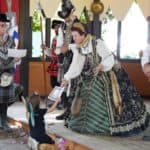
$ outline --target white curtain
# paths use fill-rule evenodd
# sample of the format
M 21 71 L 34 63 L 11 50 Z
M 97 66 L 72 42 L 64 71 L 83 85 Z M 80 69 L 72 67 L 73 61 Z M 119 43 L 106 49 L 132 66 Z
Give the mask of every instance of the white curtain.
M 34 12 L 38 7 L 38 2 L 40 2 L 43 9 L 44 9 L 45 13 L 48 18 L 52 18 L 55 14 L 55 13 L 57 10 L 59 6 L 59 3 L 62 1 L 60 0 L 30 0 L 30 16 L 32 16 Z
M 73 5 L 76 7 L 75 15 L 79 17 L 80 17 L 82 11 L 85 5 L 86 7 L 89 11 L 92 3 L 92 0 L 71 0 Z M 81 2 L 82 1 L 84 2 Z
M 100 16 L 101 19 L 105 17 L 107 11 L 110 6 L 110 1 L 108 0 L 101 0 L 101 2 L 102 2 L 104 6 L 104 10 L 102 14 Z
M 142 11 L 145 18 L 146 20 L 150 15 L 150 0 L 138 0 L 138 4 Z
M 131 6 L 134 0 L 101 0 L 101 1 L 104 5 L 104 11 L 101 15 L 101 18 L 105 16 L 106 10 L 107 12 L 108 7 L 110 7 L 112 11 L 114 16 L 119 20 L 123 20 L 127 14 L 129 9 Z M 35 0 L 30 0 L 30 16 L 32 16 L 34 12 L 35 9 L 37 9 L 37 5 L 39 1 L 40 1 L 41 4 L 45 12 L 47 17 L 51 17 L 50 18 L 54 16 L 58 10 L 58 8 L 60 4 L 61 0 Z M 73 4 L 76 8 L 75 14 L 79 17 L 84 7 L 85 5 L 89 11 L 93 0 L 71 0 Z M 149 15 L 150 17 L 150 0 L 137 0 L 140 7 L 146 19 Z
M 118 21 L 119 19 L 119 21 L 124 19 L 127 13 L 133 2 L 133 0 L 102 0 L 104 1 L 108 1 L 109 3 L 109 5 L 111 9 L 113 14 L 116 18 Z

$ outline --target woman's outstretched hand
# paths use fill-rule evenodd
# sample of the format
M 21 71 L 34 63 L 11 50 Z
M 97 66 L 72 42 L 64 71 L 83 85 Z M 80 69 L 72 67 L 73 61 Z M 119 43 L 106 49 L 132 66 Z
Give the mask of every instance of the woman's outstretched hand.
M 67 86 L 69 82 L 67 80 L 63 79 L 61 83 L 61 87 L 66 87 Z
M 61 53 L 65 54 L 68 50 L 68 44 L 63 44 L 63 45 L 60 50 L 61 50 Z
M 95 67 L 93 71 L 95 76 L 101 71 L 102 71 L 103 67 L 102 63 L 101 65 L 100 63 L 96 68 Z

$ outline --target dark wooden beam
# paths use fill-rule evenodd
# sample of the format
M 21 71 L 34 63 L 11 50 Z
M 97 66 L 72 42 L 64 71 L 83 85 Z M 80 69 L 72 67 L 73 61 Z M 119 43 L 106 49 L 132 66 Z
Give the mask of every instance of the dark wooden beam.
M 93 29 L 93 35 L 97 38 L 101 38 L 101 22 L 99 20 L 99 14 L 93 14 L 93 27 L 92 25 Z
M 101 38 L 101 22 L 99 18 L 100 18 L 100 14 L 98 13 L 94 13 L 93 11 L 93 16 L 92 29 L 92 35 L 94 35 L 97 39 L 100 38 Z M 93 3 L 97 3 L 99 1 L 100 3 L 100 0 L 93 0 Z
M 20 9 L 19 16 L 20 16 L 19 21 L 19 48 L 27 49 L 27 56 L 22 59 L 22 62 L 20 66 L 20 74 L 21 84 L 23 85 L 24 89 L 24 95 L 27 96 L 28 94 L 28 89 L 29 73 L 28 75 L 29 69 L 29 58 L 31 57 L 32 53 L 32 19 L 33 18 L 29 17 L 29 0 L 20 0 L 19 7 L 20 7 L 19 11 Z
M 50 40 L 51 34 L 51 19 L 50 18 L 46 18 L 46 35 L 45 33 L 46 39 L 45 37 L 46 41 L 46 46 L 50 47 L 50 42 L 51 38 Z

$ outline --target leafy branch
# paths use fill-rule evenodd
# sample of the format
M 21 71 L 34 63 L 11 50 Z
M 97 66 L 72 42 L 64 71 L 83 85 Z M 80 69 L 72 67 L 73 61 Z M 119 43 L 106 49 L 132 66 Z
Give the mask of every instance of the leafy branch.
M 85 5 L 82 12 L 81 11 L 80 19 L 81 23 L 84 23 L 85 24 L 89 22 L 90 20 L 90 16 L 89 9 L 88 11 Z
M 41 27 L 40 20 L 40 13 L 41 12 L 35 11 L 32 18 L 32 31 L 35 32 L 40 31 Z
M 106 15 L 103 19 L 103 23 L 106 24 L 110 21 L 112 21 L 115 17 L 112 13 L 111 9 L 109 7 L 106 13 Z

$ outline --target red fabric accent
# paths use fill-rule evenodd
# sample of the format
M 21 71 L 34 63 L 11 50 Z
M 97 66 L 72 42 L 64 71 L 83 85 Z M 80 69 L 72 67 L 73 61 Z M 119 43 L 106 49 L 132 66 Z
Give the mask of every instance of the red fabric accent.
M 58 58 L 54 50 L 55 50 L 56 46 L 56 38 L 53 38 L 52 43 L 52 58 L 50 63 L 47 69 L 47 72 L 52 76 L 53 76 L 57 77 L 58 73 L 58 67 L 57 62 Z
M 12 0 L 12 12 L 16 12 L 17 20 L 17 25 L 19 22 L 19 0 Z M 1 13 L 5 13 L 9 10 L 7 8 L 7 4 L 6 0 L 0 0 L 0 11 Z
M 3 13 L 7 12 L 7 9 L 6 0 L 4 1 L 5 0 L 0 0 L 0 12 Z
M 16 12 L 17 19 L 17 23 L 19 26 L 19 0 L 12 0 L 12 12 Z M 0 12 L 2 13 L 6 13 L 8 11 L 7 4 L 6 0 L 0 0 Z M 17 66 L 15 76 L 15 81 L 16 83 L 20 83 L 20 75 L 19 66 Z
M 16 83 L 20 83 L 20 66 L 17 66 L 16 68 L 16 72 L 14 78 L 14 79 Z
M 56 54 L 54 52 L 52 55 L 52 59 L 47 69 L 47 72 L 52 76 L 53 76 L 57 77 L 58 73 L 58 67 L 57 62 L 58 58 Z

